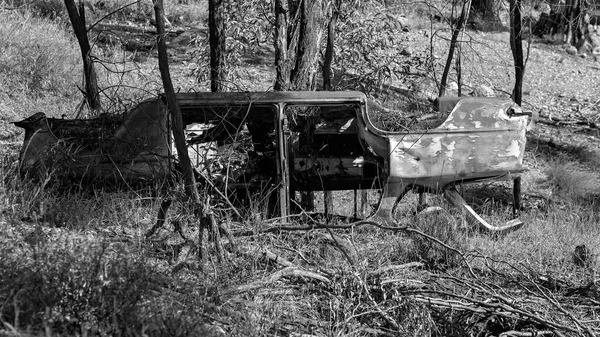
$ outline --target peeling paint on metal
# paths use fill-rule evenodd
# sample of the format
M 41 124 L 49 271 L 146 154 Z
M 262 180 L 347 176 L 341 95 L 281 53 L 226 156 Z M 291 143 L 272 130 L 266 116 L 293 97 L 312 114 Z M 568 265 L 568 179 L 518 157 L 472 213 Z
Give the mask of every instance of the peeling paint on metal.
M 437 128 L 423 132 L 403 133 L 385 133 L 381 136 L 389 141 L 389 167 L 390 181 L 399 187 L 412 184 L 433 189 L 456 181 L 484 179 L 495 177 L 512 175 L 513 177 L 524 169 L 522 162 L 524 151 L 527 117 L 509 117 L 505 112 L 515 104 L 508 100 L 478 99 L 474 98 L 460 101 L 443 124 Z

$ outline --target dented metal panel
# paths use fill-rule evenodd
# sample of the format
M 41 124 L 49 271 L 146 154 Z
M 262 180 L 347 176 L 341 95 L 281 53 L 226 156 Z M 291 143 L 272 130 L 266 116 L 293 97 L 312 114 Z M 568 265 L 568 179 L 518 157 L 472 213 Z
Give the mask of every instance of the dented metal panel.
M 528 120 L 526 116 L 510 117 L 508 113 L 512 108 L 518 111 L 519 107 L 507 99 L 491 98 L 466 98 L 459 101 L 447 118 L 439 127 L 428 130 L 405 132 L 389 132 L 377 129 L 370 122 L 366 111 L 362 114 L 363 126 L 361 130 L 363 137 L 378 154 L 388 158 L 388 184 L 396 185 L 388 189 L 394 193 L 408 186 L 412 186 L 437 191 L 454 182 L 467 182 L 494 178 L 515 177 L 524 170 L 523 161 L 526 140 L 525 135 Z
M 135 182 L 164 180 L 170 176 L 173 167 L 170 146 L 170 135 L 167 110 L 160 100 L 151 100 L 141 103 L 126 115 L 123 120 L 116 125 L 113 133 L 105 135 L 100 139 L 95 134 L 90 137 L 85 135 L 86 131 L 90 133 L 107 127 L 115 122 L 94 124 L 94 120 L 71 120 L 49 119 L 41 112 L 21 121 L 14 124 L 26 130 L 24 142 L 20 155 L 21 159 L 20 173 L 41 178 L 50 173 L 82 181 L 111 181 L 131 183 Z M 77 137 L 67 136 L 57 137 L 49 124 L 49 120 L 57 132 L 67 133 L 73 129 L 79 129 Z

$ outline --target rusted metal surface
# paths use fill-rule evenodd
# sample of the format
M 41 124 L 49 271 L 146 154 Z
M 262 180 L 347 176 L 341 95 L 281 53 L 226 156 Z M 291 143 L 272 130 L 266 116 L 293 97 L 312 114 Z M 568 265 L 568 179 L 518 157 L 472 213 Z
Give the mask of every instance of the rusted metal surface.
M 525 134 L 528 120 L 527 116 L 509 117 L 509 111 L 521 109 L 508 99 L 494 98 L 466 98 L 458 101 L 445 121 L 434 129 L 405 132 L 390 132 L 378 129 L 370 123 L 367 111 L 363 112 L 359 122 L 362 135 L 378 154 L 387 159 L 389 192 L 395 195 L 407 186 L 412 186 L 431 191 L 443 190 L 448 184 L 490 179 L 513 178 L 524 171 L 523 161 L 526 139 Z
M 21 160 L 20 169 L 21 174 L 40 178 L 50 174 L 70 178 L 84 182 L 103 181 L 124 182 L 131 183 L 143 181 L 153 181 L 164 180 L 171 174 L 172 162 L 166 108 L 159 100 L 152 100 L 140 104 L 126 115 L 122 121 L 102 122 L 96 124 L 93 120 L 72 120 L 50 119 L 41 112 L 14 124 L 25 129 L 25 137 L 20 156 Z M 114 132 L 104 135 L 102 139 L 98 139 L 101 132 L 94 134 L 93 125 L 102 128 L 114 128 Z M 83 135 L 70 138 L 63 136 L 72 134 L 73 127 L 92 134 L 92 139 Z M 63 135 L 60 139 L 52 129 Z

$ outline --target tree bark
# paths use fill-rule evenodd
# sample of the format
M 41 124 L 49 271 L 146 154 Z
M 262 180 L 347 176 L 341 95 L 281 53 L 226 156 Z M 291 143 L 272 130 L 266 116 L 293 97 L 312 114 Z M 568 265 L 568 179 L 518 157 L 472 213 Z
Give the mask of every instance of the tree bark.
M 522 39 L 522 17 L 521 13 L 522 7 L 522 0 L 510 0 L 509 6 L 510 14 L 510 43 L 514 61 L 515 73 L 515 84 L 512 95 L 513 101 L 517 104 L 522 105 L 522 87 L 525 69 L 523 54 Z M 513 210 L 515 214 L 522 208 L 521 191 L 521 177 L 514 179 L 513 190 L 513 200 L 514 198 Z
M 522 0 L 510 0 L 510 37 L 511 49 L 513 56 L 515 72 L 515 85 L 512 94 L 513 101 L 521 106 L 522 103 L 522 87 L 525 68 L 523 56 L 522 37 L 522 16 L 521 12 L 522 8 Z
M 179 159 L 181 165 L 186 194 L 192 203 L 199 204 L 200 198 L 198 193 L 189 155 L 187 149 L 181 112 L 175 93 L 171 79 L 169 67 L 167 49 L 165 41 L 165 26 L 163 18 L 164 17 L 163 0 L 153 0 L 156 20 L 157 32 L 157 44 L 159 63 L 159 67 L 166 97 L 168 110 L 170 111 L 173 135 Z
M 341 4 L 341 0 L 332 0 L 331 4 L 331 14 L 327 28 L 327 40 L 326 47 L 322 69 L 323 85 L 323 90 L 328 91 L 333 90 L 332 81 L 332 66 L 334 59 L 335 36 L 336 38 L 335 28 L 339 14 Z M 326 216 L 332 213 L 333 209 L 333 195 L 332 191 L 324 191 L 324 212 Z
M 330 19 L 328 23 L 327 30 L 327 41 L 323 64 L 322 70 L 323 82 L 323 90 L 329 91 L 333 89 L 332 84 L 332 65 L 334 60 L 335 54 L 334 56 L 335 36 L 336 38 L 335 28 L 339 14 L 339 9 L 341 5 L 341 0 L 333 0 L 331 6 L 332 6 Z
M 292 71 L 290 77 L 293 90 L 314 90 L 315 82 L 315 73 L 316 75 L 319 54 L 320 42 L 322 36 L 322 32 L 320 19 L 321 15 L 321 0 L 303 0 L 298 9 L 300 18 L 297 48 L 295 55 L 295 66 Z
M 288 28 L 289 9 L 287 0 L 275 0 L 275 47 L 275 56 L 276 78 L 274 86 L 274 90 L 279 91 L 284 91 L 289 89 L 290 83 L 290 77 L 287 51 L 288 49 L 288 38 L 287 34 Z
M 64 0 L 65 5 L 75 34 L 79 44 L 81 52 L 84 67 L 85 87 L 86 100 L 89 107 L 93 110 L 99 110 L 102 108 L 97 81 L 97 77 L 91 55 L 91 49 L 86 29 L 84 5 L 82 0 L 80 0 L 78 8 L 73 0 Z
M 209 40 L 210 44 L 211 88 L 211 92 L 222 92 L 224 88 L 225 78 L 225 59 L 226 37 L 225 32 L 226 30 L 224 16 L 224 10 L 225 0 L 209 0 Z

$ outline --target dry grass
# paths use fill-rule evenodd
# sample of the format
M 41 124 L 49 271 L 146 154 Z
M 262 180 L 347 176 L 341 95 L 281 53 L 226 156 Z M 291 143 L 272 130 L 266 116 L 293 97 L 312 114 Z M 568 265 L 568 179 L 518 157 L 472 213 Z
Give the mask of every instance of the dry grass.
M 11 88 L 19 90 L 19 86 L 24 86 L 28 93 L 34 95 L 38 92 L 45 91 L 60 93 L 64 92 L 67 87 L 77 81 L 79 74 L 78 70 L 80 61 L 77 52 L 77 45 L 64 29 L 51 20 L 35 17 L 28 12 L 24 13 L 15 11 L 1 11 L 0 30 L 0 71 L 4 76 L 1 85 L 5 88 Z
M 556 162 L 547 171 L 548 178 L 555 187 L 561 192 L 575 199 L 590 199 L 597 198 L 600 193 L 600 180 L 597 173 L 583 167 L 583 166 L 573 162 Z

